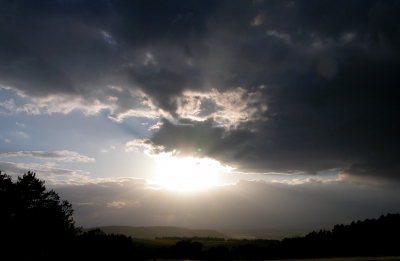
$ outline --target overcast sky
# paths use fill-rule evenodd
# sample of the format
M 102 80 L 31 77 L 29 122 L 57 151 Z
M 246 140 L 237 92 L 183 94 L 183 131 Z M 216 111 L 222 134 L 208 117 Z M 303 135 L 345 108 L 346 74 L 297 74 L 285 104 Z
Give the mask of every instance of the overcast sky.
M 0 170 L 15 177 L 31 170 L 73 205 L 78 226 L 116 225 L 148 226 L 165 225 L 199 228 L 224 228 L 323 227 L 359 219 L 376 218 L 383 214 L 399 212 L 400 208 L 400 68 L 400 1 L 309 1 L 286 0 L 220 1 L 191 0 L 173 1 L 79 1 L 11 1 L 0 1 Z

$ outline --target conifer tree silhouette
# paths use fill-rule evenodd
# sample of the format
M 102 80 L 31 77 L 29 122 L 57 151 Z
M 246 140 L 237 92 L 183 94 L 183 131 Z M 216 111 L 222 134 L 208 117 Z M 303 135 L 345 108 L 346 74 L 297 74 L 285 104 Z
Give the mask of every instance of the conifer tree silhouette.
M 73 211 L 72 206 L 67 200 L 61 200 L 57 193 L 53 190 L 47 191 L 43 181 L 39 180 L 33 172 L 29 172 L 18 178 L 17 182 L 13 183 L 11 177 L 6 174 L 0 174 L 0 207 L 2 210 L 0 228 L 3 233 L 1 240 L 2 246 L 12 250 L 16 258 L 22 259 L 33 260 L 40 258 L 44 258 L 60 254 L 69 246 L 72 241 L 74 236 L 79 232 L 79 228 L 75 228 L 75 223 L 72 217 Z

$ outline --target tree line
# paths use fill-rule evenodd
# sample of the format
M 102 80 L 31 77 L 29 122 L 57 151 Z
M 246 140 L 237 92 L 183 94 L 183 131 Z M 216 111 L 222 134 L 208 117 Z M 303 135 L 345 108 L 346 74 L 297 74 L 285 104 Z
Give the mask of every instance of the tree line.
M 187 240 L 189 239 L 193 241 L 211 242 L 225 242 L 225 240 L 224 238 L 212 237 L 200 237 L 196 236 L 190 237 L 183 236 L 185 237 L 172 236 L 169 236 L 165 237 L 156 237 L 155 239 L 173 240 L 179 240 L 177 241 Z
M 180 238 L 176 244 L 170 247 L 162 246 L 149 247 L 134 243 L 131 238 L 123 235 L 106 234 L 99 229 L 94 229 L 83 233 L 81 229 L 74 224 L 72 206 L 68 201 L 62 200 L 54 190 L 47 191 L 43 181 L 39 180 L 32 171 L 20 177 L 14 183 L 9 175 L 0 172 L 0 234 L 1 256 L 11 257 L 12 260 L 54 260 L 87 259 L 110 260 L 183 259 L 223 260 L 256 259 L 272 259 L 317 258 L 330 257 L 400 255 L 400 214 L 391 214 L 383 215 L 378 219 L 370 219 L 354 222 L 348 225 L 341 224 L 334 226 L 332 230 L 313 231 L 304 237 L 286 238 L 282 240 L 243 240 L 228 247 L 222 238 Z M 206 249 L 200 241 L 220 241 L 220 244 Z

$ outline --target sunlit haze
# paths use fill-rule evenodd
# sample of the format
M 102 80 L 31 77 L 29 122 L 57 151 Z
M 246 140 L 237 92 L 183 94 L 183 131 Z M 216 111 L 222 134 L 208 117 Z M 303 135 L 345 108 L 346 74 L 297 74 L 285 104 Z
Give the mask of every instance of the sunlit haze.
M 208 188 L 217 184 L 218 176 L 218 172 L 223 169 L 217 161 L 209 159 L 201 159 L 190 157 L 181 158 L 169 157 L 160 157 L 157 161 L 157 164 L 155 182 L 160 185 L 173 190 L 184 191 L 193 191 Z

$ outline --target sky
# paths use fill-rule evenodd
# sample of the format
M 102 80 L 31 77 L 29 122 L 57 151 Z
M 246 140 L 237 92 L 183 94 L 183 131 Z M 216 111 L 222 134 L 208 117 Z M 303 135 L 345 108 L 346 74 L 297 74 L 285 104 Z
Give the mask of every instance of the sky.
M 400 212 L 400 88 L 400 1 L 377 1 L 223 0 L 210 1 L 204 0 L 92 1 L 76 0 L 22 1 L 10 0 L 0 2 L 0 170 L 15 179 L 30 170 L 73 205 L 76 225 L 86 227 L 109 225 L 152 226 L 177 226 L 218 229 L 239 228 L 329 228 L 333 225 Z

